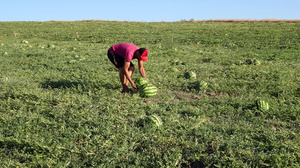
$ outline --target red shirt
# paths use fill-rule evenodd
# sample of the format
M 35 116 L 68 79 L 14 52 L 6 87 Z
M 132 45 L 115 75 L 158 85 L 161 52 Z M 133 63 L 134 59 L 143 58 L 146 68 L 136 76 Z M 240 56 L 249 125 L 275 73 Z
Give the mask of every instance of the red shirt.
M 117 54 L 124 58 L 129 62 L 133 59 L 134 55 L 134 52 L 140 48 L 135 45 L 130 43 L 118 43 L 120 44 L 116 44 L 110 47 L 109 51 L 113 54 Z

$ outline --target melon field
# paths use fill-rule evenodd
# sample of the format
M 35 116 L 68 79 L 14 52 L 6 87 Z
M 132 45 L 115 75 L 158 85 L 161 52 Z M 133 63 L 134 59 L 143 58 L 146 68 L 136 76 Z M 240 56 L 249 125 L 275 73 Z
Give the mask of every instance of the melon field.
M 77 21 L 63 22 L 50 21 L 46 22 L 0 22 L 0 167 L 171 167 L 300 167 L 300 23 L 230 22 L 197 22 L 193 21 L 169 22 L 129 22 L 107 21 Z M 122 93 L 118 70 L 112 65 L 107 57 L 107 51 L 111 45 L 122 42 L 127 42 L 149 49 L 148 62 L 143 63 L 149 83 L 157 87 L 157 95 L 148 98 L 140 96 L 138 90 L 134 93 Z M 142 122 L 144 118 L 152 115 L 159 117 L 161 121 L 160 127 Z M 132 80 L 140 77 L 137 67 L 137 60 L 132 60 L 136 67 Z M 186 77 L 187 72 L 193 74 Z

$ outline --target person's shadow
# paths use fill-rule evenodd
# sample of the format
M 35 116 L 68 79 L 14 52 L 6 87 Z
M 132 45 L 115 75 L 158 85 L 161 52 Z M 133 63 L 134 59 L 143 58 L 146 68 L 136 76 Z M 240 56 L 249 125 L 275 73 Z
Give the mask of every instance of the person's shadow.
M 83 81 L 77 80 L 79 81 L 73 81 L 65 79 L 55 81 L 53 80 L 48 79 L 41 83 L 41 88 L 48 89 L 62 89 L 73 88 L 77 88 L 80 86 L 89 88 L 98 89 L 103 89 L 103 88 L 111 90 L 119 90 L 120 88 L 120 86 L 112 85 L 108 82 L 104 81 L 97 81 L 99 82 L 91 81 Z
M 41 83 L 41 87 L 45 89 L 62 89 L 71 88 L 75 87 L 76 89 L 79 85 L 83 85 L 83 83 L 75 81 L 65 80 L 61 80 L 55 81 L 47 80 Z

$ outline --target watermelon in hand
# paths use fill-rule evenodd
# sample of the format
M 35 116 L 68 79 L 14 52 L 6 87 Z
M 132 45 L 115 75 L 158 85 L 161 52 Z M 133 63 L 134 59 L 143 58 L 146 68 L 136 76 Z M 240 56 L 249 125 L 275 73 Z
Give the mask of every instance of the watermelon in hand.
M 146 79 L 142 77 L 138 78 L 134 81 L 134 82 L 136 86 L 138 89 L 145 84 L 147 84 L 148 83 Z
M 157 93 L 157 89 L 154 85 L 150 84 L 144 84 L 143 86 L 139 88 L 139 93 L 141 97 L 151 97 L 156 95 Z

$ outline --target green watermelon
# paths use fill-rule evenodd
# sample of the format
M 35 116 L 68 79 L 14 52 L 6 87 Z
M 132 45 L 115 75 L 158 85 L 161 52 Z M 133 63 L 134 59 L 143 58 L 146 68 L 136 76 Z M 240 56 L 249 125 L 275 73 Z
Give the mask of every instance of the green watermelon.
M 261 63 L 259 60 L 255 59 L 253 61 L 254 66 L 255 65 L 260 65 Z
M 196 73 L 195 73 L 191 71 L 187 72 L 185 72 L 184 75 L 185 78 L 188 79 L 196 79 Z
M 269 109 L 269 104 L 265 101 L 261 100 L 257 100 L 256 103 L 257 108 L 262 111 L 270 110 Z
M 145 84 L 147 84 L 148 83 L 146 79 L 142 77 L 138 78 L 134 81 L 134 82 L 136 86 L 138 89 Z
M 150 116 L 146 116 L 144 120 L 147 124 L 152 124 L 150 125 L 158 127 L 162 126 L 162 122 L 160 118 L 156 115 L 152 115 Z
M 22 40 L 21 43 L 26 44 L 28 44 L 28 41 L 24 40 Z
M 179 65 L 179 62 L 177 60 L 176 62 L 172 62 L 172 65 Z
M 143 86 L 139 88 L 139 93 L 141 97 L 151 97 L 156 95 L 157 93 L 157 89 L 154 85 L 150 84 L 143 84 L 145 85 L 141 85 Z
M 179 62 L 177 60 L 173 60 L 171 64 L 172 65 L 179 65 Z
M 169 71 L 174 72 L 178 72 L 179 70 L 177 68 L 173 67 L 169 69 L 171 70 Z
M 53 48 L 56 47 L 52 44 L 48 44 L 48 48 Z
M 170 64 L 173 65 L 186 65 L 186 63 L 184 62 L 174 61 Z
M 207 82 L 202 80 L 201 81 L 197 81 L 196 84 L 195 88 L 196 86 L 196 89 L 201 90 L 205 90 L 207 87 Z
M 248 59 L 244 62 L 249 65 L 253 64 L 253 60 L 249 59 Z

